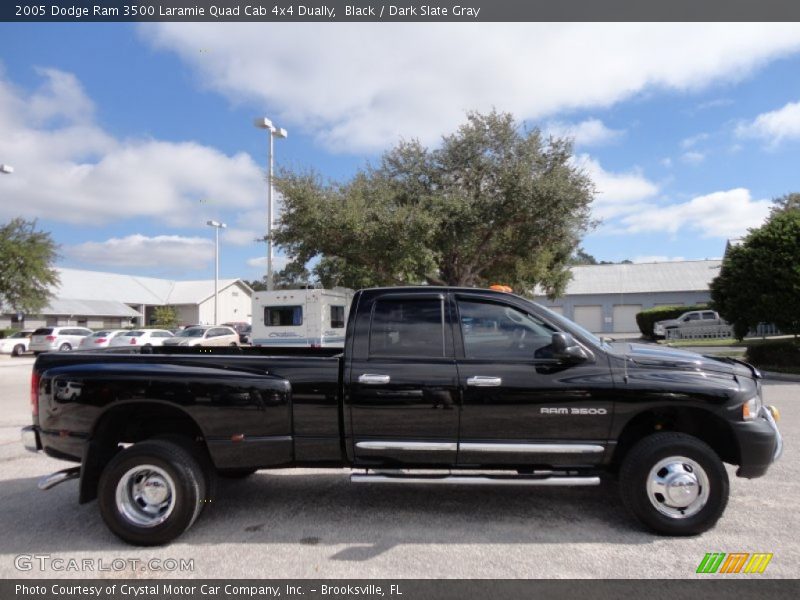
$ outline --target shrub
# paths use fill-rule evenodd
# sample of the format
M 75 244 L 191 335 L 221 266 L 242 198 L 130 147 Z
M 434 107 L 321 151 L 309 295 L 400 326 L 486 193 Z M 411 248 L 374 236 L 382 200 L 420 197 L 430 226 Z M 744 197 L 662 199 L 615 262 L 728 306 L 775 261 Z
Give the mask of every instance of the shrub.
M 651 339 L 655 337 L 653 330 L 654 324 L 658 321 L 670 319 L 674 319 L 686 312 L 696 310 L 708 309 L 708 305 L 691 305 L 689 306 L 659 306 L 637 313 L 636 318 L 637 324 L 643 336 Z
M 749 345 L 746 352 L 746 360 L 754 365 L 758 367 L 800 367 L 800 343 L 796 340 L 779 340 L 773 342 Z

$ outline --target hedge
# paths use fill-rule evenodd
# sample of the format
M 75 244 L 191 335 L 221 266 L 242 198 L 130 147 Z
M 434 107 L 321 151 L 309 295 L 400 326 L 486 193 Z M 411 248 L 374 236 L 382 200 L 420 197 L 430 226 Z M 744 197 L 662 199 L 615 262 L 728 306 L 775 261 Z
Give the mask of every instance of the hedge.
M 800 341 L 790 340 L 778 340 L 767 343 L 748 345 L 746 353 L 746 360 L 759 368 L 772 367 L 800 367 Z
M 655 337 L 653 330 L 654 324 L 658 321 L 674 319 L 686 312 L 697 310 L 707 310 L 708 306 L 704 305 L 676 306 L 660 306 L 645 310 L 637 313 L 636 318 L 637 324 L 643 336 L 651 339 Z

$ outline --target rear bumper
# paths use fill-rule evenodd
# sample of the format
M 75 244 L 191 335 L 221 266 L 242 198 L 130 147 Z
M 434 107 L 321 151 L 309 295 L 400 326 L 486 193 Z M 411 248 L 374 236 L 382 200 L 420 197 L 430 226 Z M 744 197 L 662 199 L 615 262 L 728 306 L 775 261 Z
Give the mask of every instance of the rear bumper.
M 42 450 L 42 446 L 40 437 L 38 427 L 34 426 L 27 426 L 21 430 L 21 436 L 23 445 L 28 451 L 35 452 Z
M 771 411 L 766 407 L 762 407 L 757 418 L 752 421 L 738 423 L 734 425 L 734 429 L 740 449 L 740 465 L 736 476 L 747 478 L 756 478 L 765 474 L 771 464 L 780 457 L 783 451 L 783 439 Z

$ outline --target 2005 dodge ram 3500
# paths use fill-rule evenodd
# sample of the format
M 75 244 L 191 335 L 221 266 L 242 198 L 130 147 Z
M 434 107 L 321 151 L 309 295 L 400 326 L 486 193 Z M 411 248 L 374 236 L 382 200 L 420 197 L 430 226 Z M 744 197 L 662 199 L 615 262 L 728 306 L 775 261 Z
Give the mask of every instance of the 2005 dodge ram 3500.
M 260 469 L 294 467 L 353 467 L 352 482 L 477 485 L 566 486 L 597 485 L 605 475 L 617 475 L 625 506 L 645 526 L 664 535 L 691 535 L 710 529 L 725 511 L 730 486 L 723 462 L 738 465 L 737 476 L 761 477 L 783 449 L 775 418 L 777 410 L 763 405 L 759 371 L 738 361 L 626 343 L 611 344 L 541 306 L 507 293 L 475 289 L 412 287 L 361 290 L 353 298 L 344 349 L 162 348 L 41 354 L 33 367 L 31 394 L 33 425 L 22 430 L 27 448 L 81 464 L 44 478 L 39 487 L 46 489 L 68 479 L 79 478 L 79 502 L 97 499 L 103 520 L 118 537 L 137 545 L 167 544 L 191 526 L 214 493 L 216 476 L 244 477 Z

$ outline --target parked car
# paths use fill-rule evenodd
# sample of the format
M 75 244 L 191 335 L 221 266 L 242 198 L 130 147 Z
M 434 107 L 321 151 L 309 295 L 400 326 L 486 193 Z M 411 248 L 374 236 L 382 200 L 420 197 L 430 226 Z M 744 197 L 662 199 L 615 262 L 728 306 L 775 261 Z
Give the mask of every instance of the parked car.
M 100 330 L 102 331 L 97 331 L 81 340 L 79 348 L 84 350 L 89 349 L 96 349 L 105 348 L 109 346 L 112 339 L 122 334 L 126 333 L 127 330 Z
M 726 463 L 737 465 L 737 477 L 763 477 L 783 450 L 777 410 L 763 403 L 760 371 L 741 361 L 630 343 L 608 344 L 560 315 L 514 294 L 489 290 L 429 286 L 368 289 L 354 294 L 344 348 L 255 347 L 243 354 L 220 349 L 154 348 L 149 353 L 43 354 L 34 363 L 31 379 L 32 425 L 22 431 L 27 449 L 78 464 L 41 479 L 41 490 L 77 478 L 80 503 L 97 499 L 101 516 L 113 533 L 133 545 L 167 544 L 191 526 L 203 509 L 214 508 L 215 476 L 244 477 L 262 468 L 352 467 L 354 484 L 412 485 L 411 492 L 436 503 L 435 491 L 413 491 L 424 486 L 598 486 L 604 478 L 618 481 L 623 503 L 608 503 L 611 511 L 623 506 L 647 528 L 668 535 L 696 535 L 712 528 L 726 509 L 730 488 Z M 187 343 L 223 328 L 213 327 L 188 329 Z M 524 526 L 534 530 L 548 517 L 533 510 Z M 285 494 L 284 502 L 302 501 Z
M 239 336 L 239 344 L 250 345 L 250 336 L 252 329 L 251 325 L 246 322 L 228 322 L 221 325 L 226 326 L 236 331 Z
M 653 330 L 656 337 L 666 337 L 668 329 L 677 329 L 688 326 L 701 326 L 727 325 L 727 323 L 716 311 L 708 310 L 692 311 L 682 314 L 678 318 L 659 321 L 654 324 Z
M 7 338 L 0 339 L 0 354 L 9 354 L 12 356 L 18 356 L 29 351 L 30 338 L 34 330 L 24 330 L 16 332 Z
M 236 331 L 229 327 L 221 326 L 193 326 L 185 329 L 171 338 L 164 341 L 164 346 L 239 346 L 239 335 Z
M 166 340 L 170 339 L 174 336 L 170 331 L 158 329 L 143 329 L 139 330 L 133 330 L 125 332 L 113 338 L 110 343 L 110 347 L 129 346 L 141 346 L 145 347 L 156 346 L 161 346 Z
M 45 352 L 57 350 L 60 351 L 66 351 L 78 348 L 82 340 L 93 333 L 90 329 L 83 327 L 68 327 L 50 327 L 40 328 L 34 331 L 31 338 L 30 349 L 36 355 Z

